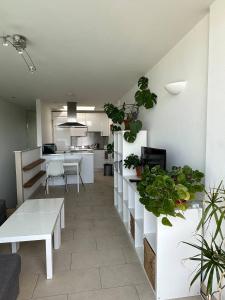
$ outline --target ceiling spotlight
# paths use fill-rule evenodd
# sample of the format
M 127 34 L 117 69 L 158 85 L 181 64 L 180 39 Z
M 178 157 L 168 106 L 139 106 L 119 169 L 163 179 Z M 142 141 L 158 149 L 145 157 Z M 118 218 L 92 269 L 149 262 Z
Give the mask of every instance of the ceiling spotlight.
M 14 47 L 19 54 L 20 54 L 27 66 L 30 72 L 32 72 L 36 71 L 36 67 L 33 62 L 33 61 L 30 56 L 26 49 L 27 47 L 27 41 L 26 37 L 23 36 L 18 34 L 13 34 L 15 35 L 8 35 L 0 36 L 1 39 L 2 37 L 3 42 L 3 46 L 8 46 L 9 44 Z
M 17 50 L 19 54 L 23 54 L 23 50 L 21 49 L 19 49 Z
M 8 46 L 9 44 L 6 37 L 3 37 L 3 46 Z

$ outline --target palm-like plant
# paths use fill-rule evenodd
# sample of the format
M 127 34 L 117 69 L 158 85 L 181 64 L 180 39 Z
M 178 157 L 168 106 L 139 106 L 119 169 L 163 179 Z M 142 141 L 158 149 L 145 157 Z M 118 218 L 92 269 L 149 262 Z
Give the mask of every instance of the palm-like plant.
M 197 238 L 198 243 L 196 244 L 185 242 L 184 243 L 194 248 L 199 251 L 199 254 L 189 258 L 190 260 L 199 262 L 198 268 L 191 282 L 190 286 L 192 286 L 195 281 L 201 276 L 202 285 L 204 282 L 206 285 L 206 297 L 212 296 L 217 293 L 221 293 L 221 291 L 225 286 L 223 284 L 223 280 L 225 276 L 225 252 L 222 248 L 223 244 L 223 241 L 218 245 L 212 237 L 210 245 L 202 235 L 198 235 L 199 238 Z M 214 291 L 213 283 L 216 277 L 217 284 L 217 289 Z
M 222 187 L 222 182 L 220 182 L 219 186 L 216 188 L 212 188 L 208 191 L 210 192 L 205 191 L 206 196 L 206 200 L 204 202 L 204 208 L 205 206 L 201 220 L 197 228 L 198 231 L 202 226 L 206 231 L 208 227 L 212 220 L 214 220 L 216 225 L 216 230 L 213 236 L 213 240 L 215 240 L 219 233 L 222 240 L 223 238 L 223 234 L 221 228 L 221 226 L 225 216 L 225 196 L 224 198 L 225 191 Z

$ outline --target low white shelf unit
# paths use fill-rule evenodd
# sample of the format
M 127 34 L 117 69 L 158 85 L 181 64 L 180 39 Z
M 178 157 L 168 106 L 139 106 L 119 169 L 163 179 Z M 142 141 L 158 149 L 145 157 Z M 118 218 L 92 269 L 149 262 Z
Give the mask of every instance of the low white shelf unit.
M 114 166 L 115 170 L 114 186 L 114 204 L 126 228 L 131 241 L 155 293 L 156 298 L 161 300 L 195 296 L 200 294 L 200 281 L 195 283 L 190 290 L 190 284 L 192 277 L 192 273 L 195 269 L 197 265 L 189 260 L 184 260 L 198 253 L 194 249 L 182 243 L 182 241 L 195 242 L 194 234 L 202 213 L 201 208 L 191 208 L 184 212 L 185 219 L 170 217 L 173 227 L 168 227 L 161 224 L 161 217 L 157 218 L 144 207 L 140 202 L 136 184 L 129 180 L 137 178 L 131 170 L 125 169 L 123 165 L 119 168 L 116 164 L 119 159 L 123 160 L 130 153 L 140 154 L 140 150 L 142 145 L 143 137 L 138 141 L 138 145 L 129 144 L 122 140 L 123 134 L 119 131 L 114 137 L 115 156 L 114 157 L 115 162 Z M 138 148 L 136 153 L 134 147 Z M 127 151 L 129 147 L 132 151 Z

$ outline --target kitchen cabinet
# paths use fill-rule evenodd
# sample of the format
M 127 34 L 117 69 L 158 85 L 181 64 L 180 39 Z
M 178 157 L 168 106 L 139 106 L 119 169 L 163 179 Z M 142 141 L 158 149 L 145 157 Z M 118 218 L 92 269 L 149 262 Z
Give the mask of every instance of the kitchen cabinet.
M 105 150 L 94 150 L 94 167 L 95 169 L 99 169 L 104 167 L 105 155 Z
M 104 113 L 85 113 L 86 117 L 86 124 L 88 127 L 88 131 L 93 132 L 101 132 L 101 136 L 109 136 L 109 120 L 106 114 Z
M 97 112 L 90 113 L 86 112 L 88 113 L 77 113 L 77 122 L 81 123 L 82 124 L 87 125 L 88 129 L 88 132 L 100 132 L 102 137 L 103 136 L 109 136 L 110 134 L 110 129 L 109 120 L 106 114 L 105 113 Z M 53 112 L 53 126 L 54 128 L 58 126 L 58 125 L 62 123 L 67 122 L 67 117 L 65 112 Z M 55 131 L 58 132 L 57 128 Z

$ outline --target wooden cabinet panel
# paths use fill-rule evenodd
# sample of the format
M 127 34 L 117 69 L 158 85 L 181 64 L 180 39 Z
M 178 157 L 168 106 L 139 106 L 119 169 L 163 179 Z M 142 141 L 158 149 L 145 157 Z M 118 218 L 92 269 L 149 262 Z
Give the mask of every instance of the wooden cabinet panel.
M 153 288 L 155 289 L 155 284 L 156 266 L 155 268 L 156 260 L 156 256 L 150 245 L 146 239 L 144 239 L 144 267 L 147 275 L 151 283 Z
M 135 238 L 135 222 L 134 218 L 130 212 L 130 232 L 133 238 L 134 240 Z

